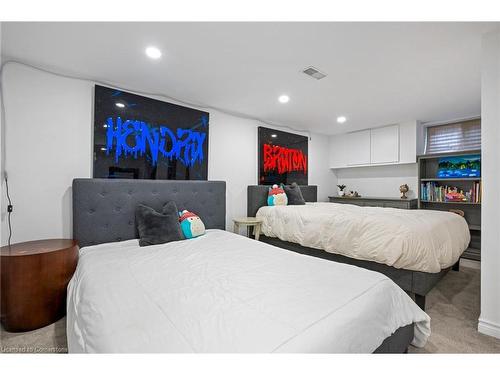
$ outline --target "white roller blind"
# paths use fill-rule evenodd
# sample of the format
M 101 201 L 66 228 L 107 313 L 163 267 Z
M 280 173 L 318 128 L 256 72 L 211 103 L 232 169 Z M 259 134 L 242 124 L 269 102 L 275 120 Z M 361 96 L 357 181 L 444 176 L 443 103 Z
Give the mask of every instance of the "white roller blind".
M 476 120 L 473 120 L 449 124 L 444 125 L 432 126 L 427 128 L 426 145 L 426 154 L 442 153 L 456 151 L 472 150 L 481 148 L 481 123 L 480 118 Z

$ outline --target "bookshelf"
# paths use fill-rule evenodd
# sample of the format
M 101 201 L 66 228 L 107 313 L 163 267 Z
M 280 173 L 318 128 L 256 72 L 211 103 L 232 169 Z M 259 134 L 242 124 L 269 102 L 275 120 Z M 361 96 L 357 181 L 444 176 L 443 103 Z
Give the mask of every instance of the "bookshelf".
M 438 178 L 438 167 L 439 159 L 445 157 L 450 157 L 481 154 L 481 150 L 473 150 L 469 151 L 455 152 L 436 154 L 422 155 L 418 156 L 418 209 L 425 209 L 449 211 L 451 209 L 456 209 L 464 212 L 464 217 L 468 224 L 471 235 L 471 242 L 468 249 L 464 253 L 462 257 L 467 259 L 480 260 L 481 237 L 481 199 L 474 194 L 474 201 L 448 201 L 442 195 L 437 198 L 434 196 L 430 199 L 422 199 L 422 190 L 429 183 L 431 187 L 444 188 L 446 186 L 451 187 L 455 187 L 464 192 L 468 192 L 481 182 L 481 178 Z
M 481 205 L 481 203 L 471 202 L 457 202 L 439 201 L 425 200 L 421 200 L 421 203 L 426 203 L 439 204 L 443 204 L 462 205 Z

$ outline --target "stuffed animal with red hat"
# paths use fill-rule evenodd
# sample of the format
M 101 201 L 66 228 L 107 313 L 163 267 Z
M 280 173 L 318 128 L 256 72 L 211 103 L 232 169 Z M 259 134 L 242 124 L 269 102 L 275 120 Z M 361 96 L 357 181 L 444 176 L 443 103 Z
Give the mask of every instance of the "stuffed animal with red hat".
M 182 212 L 179 212 L 179 220 L 181 228 L 185 238 L 188 239 L 194 238 L 203 235 L 205 232 L 205 227 L 202 221 L 199 216 L 187 210 L 183 210 Z
M 286 194 L 283 188 L 275 184 L 270 188 L 269 189 L 268 198 L 267 202 L 268 206 L 287 205 L 288 201 Z

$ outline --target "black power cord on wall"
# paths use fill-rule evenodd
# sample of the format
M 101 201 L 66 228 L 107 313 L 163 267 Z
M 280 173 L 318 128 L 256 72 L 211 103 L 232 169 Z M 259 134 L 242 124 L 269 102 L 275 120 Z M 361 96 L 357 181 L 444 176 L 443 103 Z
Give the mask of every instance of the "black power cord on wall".
M 13 207 L 9 193 L 9 191 L 7 174 L 5 171 L 4 180 L 5 178 L 6 189 L 6 193 L 8 201 L 7 209 L 8 217 L 8 226 L 9 230 L 8 245 L 10 248 L 11 244 L 12 231 L 11 220 L 11 216 L 13 209 Z

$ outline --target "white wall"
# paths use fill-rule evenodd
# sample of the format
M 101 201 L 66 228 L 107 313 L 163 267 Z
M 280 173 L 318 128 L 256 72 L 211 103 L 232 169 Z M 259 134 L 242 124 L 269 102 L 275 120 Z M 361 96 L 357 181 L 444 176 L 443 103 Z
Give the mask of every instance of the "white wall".
M 8 172 L 10 193 L 15 208 L 12 215 L 13 233 L 12 242 L 16 242 L 51 237 L 69 237 L 71 232 L 71 193 L 70 188 L 73 177 L 90 177 L 91 165 L 91 145 L 92 85 L 88 82 L 55 77 L 16 65 L 5 65 L 3 73 L 5 116 L 6 123 L 5 132 L 5 168 Z M 2 226 L 2 243 L 6 244 L 7 226 L 3 221 Z
M 333 195 L 336 190 L 337 179 L 334 173 L 329 167 L 329 140 L 327 136 L 311 133 L 311 139 L 309 143 L 309 184 L 314 185 L 318 185 L 318 201 L 328 201 L 328 196 Z M 326 169 L 328 172 L 324 173 Z
M 481 312 L 478 328 L 480 332 L 500 338 L 500 233 L 499 229 L 500 217 L 500 196 L 499 192 L 500 180 L 500 152 L 500 29 L 495 32 L 488 34 L 483 37 L 481 113 L 482 121 L 482 176 L 483 187 L 481 252 Z
M 339 169 L 334 172 L 338 180 L 337 184 L 345 184 L 347 191 L 357 191 L 361 196 L 370 197 L 400 197 L 399 188 L 401 184 L 408 184 L 410 190 L 408 196 L 411 198 L 417 198 L 417 186 L 418 182 L 417 171 L 417 164 L 413 164 L 361 167 Z
M 14 230 L 13 242 L 52 237 L 71 237 L 71 182 L 74 177 L 90 177 L 92 168 L 92 102 L 93 82 L 64 78 L 15 64 L 9 64 L 4 69 L 6 120 L 6 169 L 9 173 L 11 194 L 16 208 L 12 217 Z M 232 229 L 231 217 L 246 216 L 246 186 L 257 183 L 257 128 L 260 124 L 256 121 L 236 117 L 210 110 L 209 164 L 208 169 L 209 180 L 225 180 L 227 184 L 227 226 Z M 328 167 L 328 137 L 312 134 L 309 146 L 309 184 L 319 184 L 319 200 L 325 200 L 335 189 L 335 176 Z M 2 243 L 6 242 L 5 236 L 7 229 L 2 218 Z

